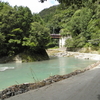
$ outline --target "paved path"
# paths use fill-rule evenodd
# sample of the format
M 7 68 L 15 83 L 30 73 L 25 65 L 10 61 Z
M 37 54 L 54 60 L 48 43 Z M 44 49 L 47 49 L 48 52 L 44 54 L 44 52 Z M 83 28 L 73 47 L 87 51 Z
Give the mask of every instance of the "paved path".
M 100 64 L 99 66 L 94 69 L 93 69 L 89 71 L 87 71 L 81 74 L 74 76 L 70 78 L 53 84 L 36 90 L 30 91 L 26 93 L 19 95 L 17 95 L 13 97 L 6 99 L 7 100 L 100 100 Z

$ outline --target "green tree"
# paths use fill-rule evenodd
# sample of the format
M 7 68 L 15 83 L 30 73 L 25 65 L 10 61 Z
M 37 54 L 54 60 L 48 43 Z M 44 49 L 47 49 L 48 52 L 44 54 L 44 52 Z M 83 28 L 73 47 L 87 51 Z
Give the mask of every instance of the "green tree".
M 43 25 L 44 23 L 44 22 L 40 15 L 38 14 L 33 14 L 33 22 L 37 22 Z
M 32 42 L 33 40 L 36 45 L 36 47 L 43 48 L 45 48 L 48 42 L 49 42 L 50 36 L 49 29 L 44 27 L 44 26 L 36 22 L 35 22 L 31 24 L 31 27 L 30 34 L 31 32 L 30 37 L 32 38 Z
M 48 44 L 48 43 L 50 39 L 49 29 L 44 27 L 44 26 L 37 22 L 33 22 L 32 24 L 31 22 L 31 27 L 29 37 L 24 37 L 24 40 L 22 45 L 27 47 L 31 49 L 29 50 L 36 50 L 40 48 L 41 48 L 45 49 L 47 44 Z
M 0 5 L 4 6 L 0 8 L 2 8 L 0 12 L 0 29 L 1 33 L 5 36 L 5 41 L 2 43 L 4 44 L 3 47 L 4 50 L 2 50 L 1 54 L 6 55 L 11 55 L 16 54 L 22 51 L 25 48 L 22 45 L 22 43 L 24 36 L 28 36 L 29 35 L 30 25 L 31 21 L 32 23 L 32 16 L 31 12 L 28 7 L 21 7 L 23 6 L 17 7 L 16 5 L 13 9 L 8 3 L 0 3 Z
M 27 54 L 25 55 L 27 56 L 29 55 L 29 60 L 31 61 L 35 59 L 31 56 L 34 56 L 35 54 L 36 59 L 34 60 L 38 59 L 39 60 L 41 59 L 37 56 L 41 56 L 45 55 L 47 60 L 48 58 L 48 57 L 45 51 L 46 46 L 49 41 L 50 37 L 49 33 L 49 29 L 45 27 L 44 23 L 41 17 L 37 14 L 32 15 L 32 14 L 29 8 L 28 7 L 18 6 L 12 7 L 8 4 L 10 3 L 0 2 L 0 57 L 7 56 L 11 56 L 23 53 Z M 39 52 L 40 50 L 40 54 Z

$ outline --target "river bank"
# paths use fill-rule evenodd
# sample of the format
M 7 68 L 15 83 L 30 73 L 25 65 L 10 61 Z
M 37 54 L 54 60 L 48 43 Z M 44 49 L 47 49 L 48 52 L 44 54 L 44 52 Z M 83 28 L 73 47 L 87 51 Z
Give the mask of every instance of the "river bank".
M 66 51 L 66 49 L 64 48 L 62 49 L 48 49 L 47 52 L 50 58 L 51 57 L 71 57 L 72 56 L 79 59 L 84 59 L 97 60 L 97 61 L 100 60 L 100 54 L 86 53 L 74 52 Z
M 32 83 L 22 84 L 18 85 L 14 85 L 10 87 L 9 87 L 6 89 L 0 92 L 0 99 L 3 100 L 6 98 L 7 98 L 20 94 L 27 92 L 31 90 L 37 89 L 47 85 L 49 85 L 62 80 L 67 79 L 71 77 L 79 74 L 91 69 L 99 65 L 100 63 L 100 61 L 99 61 L 95 63 L 82 70 L 77 70 L 68 74 L 64 75 L 57 75 L 51 76 L 48 78 L 43 80 L 43 81 Z
M 49 60 L 49 57 L 45 49 L 40 49 L 37 51 L 31 51 L 33 52 L 25 51 L 15 55 L 7 56 L 0 57 L 0 64 L 4 63 L 8 63 L 13 62 L 17 63 L 30 62 L 41 61 L 45 60 Z
M 73 76 L 77 75 L 81 73 L 85 73 L 84 72 L 93 68 L 99 65 L 100 63 L 100 61 L 97 61 L 97 62 L 93 64 L 82 70 L 77 70 L 68 74 L 62 75 L 57 75 L 51 76 L 48 78 L 44 79 L 44 80 L 33 83 L 28 83 L 24 84 L 14 85 L 5 89 L 4 90 L 0 92 L 0 99 L 3 100 L 6 98 L 10 98 L 10 97 L 24 93 L 29 91 L 32 90 L 40 88 L 54 83 L 62 80 L 67 79 Z M 55 57 L 53 56 L 60 57 L 67 57 L 65 56 L 69 57 L 72 56 L 77 57 L 77 56 L 82 58 L 83 60 L 83 58 L 86 59 L 91 59 L 89 58 L 86 58 L 83 56 L 81 57 L 80 54 L 82 55 L 85 55 L 86 53 L 87 57 L 88 57 L 88 56 L 88 53 L 71 52 L 67 52 L 63 49 L 64 50 L 60 49 L 62 50 L 54 49 L 56 50 L 49 50 L 49 52 L 47 50 L 47 54 L 48 52 L 49 56 L 51 56 Z M 93 59 L 93 57 L 94 55 L 94 57 L 97 55 L 93 54 L 90 54 L 89 53 L 90 57 Z M 52 53 L 53 54 L 49 54 L 51 51 Z M 92 57 L 91 56 L 91 55 L 93 55 L 93 56 Z M 95 60 L 97 60 L 96 58 Z
M 63 81 L 56 82 L 50 85 L 44 86 L 44 87 L 33 90 L 30 91 L 19 95 L 14 96 L 10 98 L 5 99 L 8 100 L 100 100 L 100 75 L 99 77 L 100 73 L 100 65 L 98 65 L 98 66 L 92 69 L 85 72 L 71 77 L 67 79 L 61 80 Z

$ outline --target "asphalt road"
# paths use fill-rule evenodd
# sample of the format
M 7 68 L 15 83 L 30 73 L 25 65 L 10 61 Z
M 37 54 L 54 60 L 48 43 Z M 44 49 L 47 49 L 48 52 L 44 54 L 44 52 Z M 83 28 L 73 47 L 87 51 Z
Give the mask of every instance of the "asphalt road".
M 71 77 L 70 78 L 53 84 L 43 87 L 42 88 L 31 91 L 28 92 L 23 94 L 17 95 L 13 97 L 6 99 L 7 100 L 100 100 L 100 65 L 94 69 L 90 70 L 78 75 Z

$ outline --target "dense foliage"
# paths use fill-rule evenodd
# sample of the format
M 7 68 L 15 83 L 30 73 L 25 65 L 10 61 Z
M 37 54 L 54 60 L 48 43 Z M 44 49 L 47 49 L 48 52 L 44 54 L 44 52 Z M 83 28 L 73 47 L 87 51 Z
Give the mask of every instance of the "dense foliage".
M 7 56 L 11 56 L 24 52 L 28 52 L 33 53 L 31 52 L 42 50 L 46 48 L 46 46 L 49 41 L 50 36 L 49 35 L 49 29 L 45 27 L 45 26 L 41 18 L 36 14 L 32 14 L 29 8 L 27 7 L 18 6 L 12 7 L 8 4 L 10 3 L 0 2 L 0 57 Z
M 43 12 L 44 15 L 42 16 L 41 12 L 40 14 L 43 19 L 45 22 L 47 27 L 50 28 L 50 32 L 53 33 L 59 34 L 59 33 L 63 36 L 69 36 L 69 35 L 73 38 L 68 38 L 70 39 L 66 40 L 66 47 L 71 48 L 87 48 L 89 47 L 96 50 L 99 50 L 100 46 L 100 13 L 100 1 L 98 0 L 58 0 L 61 4 L 57 6 L 53 7 L 52 6 L 52 11 L 50 10 L 51 8 L 45 10 L 45 12 L 48 12 L 48 16 Z M 56 11 L 55 9 L 56 7 Z
M 68 38 L 70 39 L 66 40 L 66 47 L 71 48 L 84 48 L 90 47 L 93 49 L 99 50 L 100 46 L 100 1 L 98 0 L 58 0 L 60 4 L 56 6 L 51 7 L 47 9 L 45 9 L 38 14 L 32 14 L 29 8 L 28 7 L 18 6 L 12 7 L 8 4 L 10 3 L 0 2 L 0 57 L 6 56 L 10 56 L 18 54 L 24 52 L 28 54 L 29 53 L 35 55 L 36 53 L 41 54 L 41 51 L 44 51 L 45 48 L 54 46 L 58 46 L 58 40 L 55 40 L 51 39 L 50 41 L 50 33 L 60 34 L 63 36 L 70 36 L 73 38 Z

